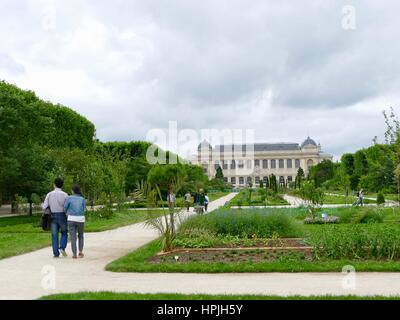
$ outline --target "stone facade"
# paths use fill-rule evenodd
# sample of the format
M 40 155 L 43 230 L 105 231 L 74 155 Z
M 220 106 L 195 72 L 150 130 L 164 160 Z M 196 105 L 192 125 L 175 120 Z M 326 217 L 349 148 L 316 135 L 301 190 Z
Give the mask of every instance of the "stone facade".
M 235 187 L 244 187 L 250 184 L 258 186 L 260 180 L 265 180 L 269 175 L 274 174 L 280 184 L 288 184 L 295 180 L 298 170 L 301 166 L 307 176 L 310 167 L 326 159 L 332 160 L 332 155 L 321 152 L 321 146 L 309 137 L 300 145 L 297 143 L 260 143 L 241 145 L 223 145 L 212 147 L 207 141 L 203 141 L 198 147 L 198 154 L 192 162 L 202 166 L 209 179 L 214 178 L 219 165 L 223 171 L 224 178 L 226 182 L 230 183 Z

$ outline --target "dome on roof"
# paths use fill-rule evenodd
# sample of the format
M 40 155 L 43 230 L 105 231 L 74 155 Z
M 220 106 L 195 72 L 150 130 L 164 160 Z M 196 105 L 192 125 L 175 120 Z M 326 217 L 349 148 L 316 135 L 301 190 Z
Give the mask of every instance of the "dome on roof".
M 301 144 L 301 148 L 305 147 L 306 146 L 311 145 L 317 147 L 317 143 L 312 139 L 308 136 L 306 140 Z
M 198 151 L 207 149 L 211 151 L 212 150 L 212 146 L 205 140 L 203 140 L 198 146 Z

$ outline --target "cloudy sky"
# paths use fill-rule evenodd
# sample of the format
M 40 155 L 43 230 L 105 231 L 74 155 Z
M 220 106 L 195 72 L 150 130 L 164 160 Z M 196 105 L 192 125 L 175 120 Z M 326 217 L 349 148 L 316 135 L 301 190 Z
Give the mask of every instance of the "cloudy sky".
M 336 156 L 371 144 L 375 135 L 382 141 L 385 128 L 381 110 L 400 106 L 400 21 L 398 17 L 400 3 L 395 0 L 378 1 L 374 0 L 353 1 L 327 0 L 320 1 L 230 0 L 171 0 L 111 1 L 1 0 L 0 5 L 0 78 L 26 89 L 34 90 L 41 98 L 69 106 L 87 117 L 96 125 L 98 138 L 104 141 L 145 139 L 150 129 L 167 127 L 170 120 L 177 120 L 179 129 L 191 128 L 198 131 L 209 128 L 254 129 L 257 142 L 301 142 L 308 135 L 321 143 L 324 150 Z

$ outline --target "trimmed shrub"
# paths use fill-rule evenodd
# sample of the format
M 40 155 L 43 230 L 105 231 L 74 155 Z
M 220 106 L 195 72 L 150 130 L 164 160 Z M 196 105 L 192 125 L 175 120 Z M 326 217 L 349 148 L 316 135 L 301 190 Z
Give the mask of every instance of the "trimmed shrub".
M 357 213 L 353 216 L 352 223 L 358 224 L 359 223 L 382 223 L 384 218 L 383 215 L 378 209 L 369 207 L 363 207 L 365 208 L 360 208 Z
M 382 193 L 378 193 L 377 198 L 377 203 L 378 205 L 385 204 L 385 198 L 383 194 Z

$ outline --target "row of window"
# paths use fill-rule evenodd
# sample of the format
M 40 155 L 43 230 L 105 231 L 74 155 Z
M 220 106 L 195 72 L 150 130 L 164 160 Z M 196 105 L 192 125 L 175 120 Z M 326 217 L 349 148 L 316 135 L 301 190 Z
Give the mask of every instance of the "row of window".
M 227 177 L 224 177 L 224 181 L 227 183 L 229 182 L 233 185 L 237 185 L 237 181 L 239 185 L 244 185 L 245 183 L 245 177 L 231 177 L 229 181 Z M 279 184 L 291 183 L 293 181 L 293 177 L 291 176 L 287 176 L 286 178 L 283 176 L 279 176 Z M 256 176 L 258 177 L 254 177 L 254 183 L 257 185 L 261 182 L 261 177 Z M 248 184 L 252 184 L 253 182 L 253 177 L 246 177 L 246 183 Z M 265 184 L 267 180 L 267 178 L 265 175 L 262 179 L 263 183 Z
M 220 161 L 215 161 L 215 169 L 221 166 L 222 170 L 227 170 L 230 164 L 230 169 L 236 169 L 236 165 L 240 169 L 244 168 L 246 161 L 246 169 L 253 169 L 253 160 L 232 160 L 230 161 L 224 160 L 221 165 Z M 281 169 L 285 168 L 285 159 L 277 159 L 279 160 L 273 159 L 270 160 L 266 159 L 260 160 L 256 159 L 258 160 L 254 160 L 254 167 L 256 167 L 265 169 L 269 168 L 273 169 L 277 168 L 277 166 Z M 286 168 L 293 168 L 293 159 L 286 159 Z M 294 159 L 294 168 L 300 168 L 300 159 Z

